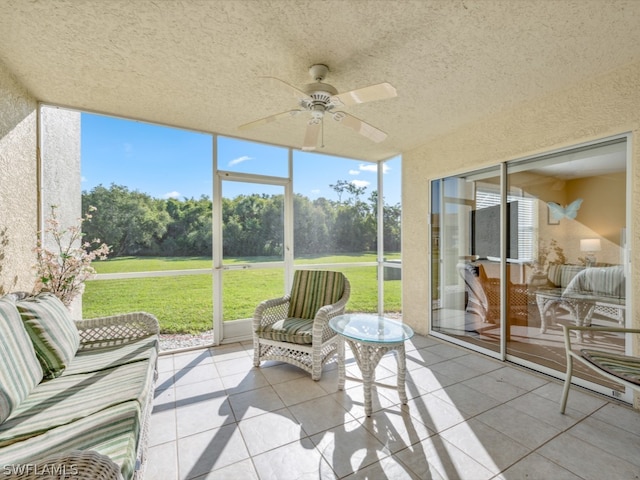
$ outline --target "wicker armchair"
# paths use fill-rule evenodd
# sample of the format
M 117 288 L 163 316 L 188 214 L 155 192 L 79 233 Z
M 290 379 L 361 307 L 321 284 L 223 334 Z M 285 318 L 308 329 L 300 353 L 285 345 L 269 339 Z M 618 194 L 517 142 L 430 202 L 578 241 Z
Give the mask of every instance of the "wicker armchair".
M 459 275 L 464 279 L 467 295 L 467 312 L 479 315 L 483 322 L 500 324 L 500 279 L 488 277 L 482 264 L 477 265 L 467 264 L 458 264 Z M 511 322 L 519 321 L 526 324 L 528 319 L 528 286 L 524 284 L 516 284 L 509 281 L 507 292 L 507 300 L 508 304 L 507 319 Z
M 478 277 L 477 267 L 469 263 L 459 263 L 457 267 L 459 275 L 464 281 L 467 295 L 466 306 L 466 311 L 471 314 L 477 315 L 484 322 L 488 322 L 489 303 L 485 292 Z
M 289 363 L 310 372 L 314 381 L 320 380 L 323 366 L 337 352 L 337 340 L 335 332 L 328 325 L 329 319 L 344 313 L 345 307 L 350 295 L 350 285 L 343 273 L 317 270 L 297 270 L 294 275 L 291 293 L 283 297 L 261 302 L 256 309 L 253 318 L 254 364 L 257 368 L 263 360 L 273 360 Z

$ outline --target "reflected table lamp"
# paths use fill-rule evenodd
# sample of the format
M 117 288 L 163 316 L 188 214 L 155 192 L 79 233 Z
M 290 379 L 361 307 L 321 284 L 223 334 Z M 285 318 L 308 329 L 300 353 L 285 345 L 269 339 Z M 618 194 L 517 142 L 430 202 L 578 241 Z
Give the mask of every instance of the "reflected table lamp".
M 595 266 L 596 260 L 595 252 L 601 251 L 601 243 L 600 239 L 596 238 L 589 239 L 580 239 L 580 249 L 582 252 L 586 252 L 585 258 L 587 267 Z

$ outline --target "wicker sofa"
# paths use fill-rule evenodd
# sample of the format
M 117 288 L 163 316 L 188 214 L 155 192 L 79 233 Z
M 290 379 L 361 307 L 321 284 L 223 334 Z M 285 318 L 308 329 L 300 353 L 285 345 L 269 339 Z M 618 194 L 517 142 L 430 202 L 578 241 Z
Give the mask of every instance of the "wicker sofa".
M 137 313 L 73 322 L 63 304 L 51 294 L 42 294 L 32 297 L 21 294 L 8 294 L 0 298 L 0 470 L 0 478 L 22 479 L 141 479 L 144 473 L 146 440 L 153 399 L 158 349 L 158 322 L 151 314 Z

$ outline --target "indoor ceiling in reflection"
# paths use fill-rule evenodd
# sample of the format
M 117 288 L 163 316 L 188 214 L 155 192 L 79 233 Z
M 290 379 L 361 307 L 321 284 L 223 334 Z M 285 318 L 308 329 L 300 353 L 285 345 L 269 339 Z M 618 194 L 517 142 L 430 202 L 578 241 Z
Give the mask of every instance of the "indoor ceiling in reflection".
M 560 156 L 552 159 L 540 168 L 531 168 L 533 172 L 563 180 L 567 180 L 620 173 L 626 171 L 626 142 L 622 142 L 611 145 L 606 145 L 577 153 L 578 154 L 570 153 L 566 157 Z M 568 158 L 568 160 L 563 160 L 563 158 Z

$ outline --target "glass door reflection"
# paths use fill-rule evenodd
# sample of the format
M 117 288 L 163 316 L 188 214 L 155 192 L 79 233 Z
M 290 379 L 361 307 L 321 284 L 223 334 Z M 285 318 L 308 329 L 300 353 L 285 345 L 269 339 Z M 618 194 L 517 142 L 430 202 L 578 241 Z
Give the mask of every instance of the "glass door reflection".
M 432 282 L 433 288 L 432 330 L 455 338 L 461 342 L 474 344 L 477 348 L 498 354 L 501 348 L 501 266 L 500 259 L 501 251 L 500 168 L 496 167 L 462 176 L 451 177 L 432 183 L 432 203 L 434 215 L 432 219 L 432 248 L 434 263 Z
M 510 191 L 518 191 L 533 204 L 530 228 L 529 262 L 524 263 L 529 305 L 526 321 L 513 326 L 507 340 L 506 351 L 510 358 L 525 365 L 536 364 L 540 370 L 560 376 L 566 369 L 562 324 L 625 326 L 626 306 L 625 258 L 626 228 L 626 141 L 619 140 L 507 165 L 507 183 Z M 579 348 L 599 349 L 624 354 L 626 349 L 624 335 L 598 333 L 577 339 Z M 601 386 L 606 393 L 623 391 L 622 387 L 576 364 L 578 378 Z

